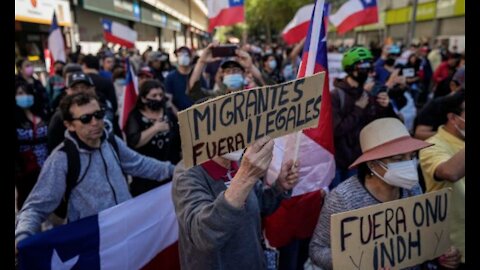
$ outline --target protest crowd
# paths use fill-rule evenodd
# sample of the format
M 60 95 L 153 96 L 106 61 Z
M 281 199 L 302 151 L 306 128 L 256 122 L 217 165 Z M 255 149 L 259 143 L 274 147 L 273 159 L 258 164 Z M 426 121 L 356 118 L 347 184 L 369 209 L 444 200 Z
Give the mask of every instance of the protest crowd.
M 440 255 L 404 269 L 466 269 L 465 258 L 465 52 L 450 51 L 440 43 L 382 44 L 359 44 L 335 46 L 328 43 L 318 46 L 316 55 L 342 54 L 343 77 L 326 78 L 322 99 L 310 106 L 321 106 L 319 128 L 331 127 L 332 152 L 331 174 L 326 166 L 316 172 L 326 179 L 320 188 L 310 189 L 320 191 L 310 235 L 305 237 L 293 236 L 279 244 L 269 238 L 274 234 L 281 236 L 284 230 L 267 218 L 297 197 L 296 188 L 301 188 L 307 162 L 325 149 L 311 149 L 308 155 L 299 148 L 297 157 L 293 152 L 286 154 L 271 181 L 267 179 L 278 149 L 277 139 L 267 135 L 222 154 L 219 145 L 215 156 L 200 164 L 188 165 L 184 156 L 187 136 L 182 135 L 181 115 L 195 107 L 228 95 L 247 92 L 258 87 L 266 88 L 312 75 L 304 65 L 314 43 L 310 34 L 293 44 L 280 40 L 268 44 L 254 37 L 238 43 L 222 43 L 213 41 L 202 48 L 178 47 L 172 56 L 161 49 L 141 51 L 134 47 L 115 47 L 106 42 L 96 54 L 84 54 L 81 47 L 53 63 L 53 71 L 44 85 L 33 71 L 32 63 L 26 58 L 16 59 L 14 122 L 16 130 L 15 181 L 16 192 L 15 251 L 20 261 L 37 235 L 80 222 L 126 202 L 133 201 L 156 189 L 168 188 L 168 198 L 178 222 L 170 266 L 162 269 L 307 269 L 333 269 L 334 254 L 331 234 L 340 228 L 331 228 L 331 215 L 450 188 L 449 245 Z M 377 269 L 389 269 L 390 264 L 383 258 L 374 265 Z M 131 220 L 118 219 L 110 222 L 126 223 L 124 230 L 132 230 Z M 61 263 L 74 256 L 58 253 Z M 149 240 L 135 245 L 145 245 L 156 239 L 153 233 Z M 160 205 L 141 205 L 155 211 Z M 328 104 L 330 118 L 323 118 Z M 119 257 L 134 251 L 119 251 Z M 238 114 L 231 122 L 243 121 Z M 321 121 L 331 121 L 330 125 L 322 125 Z

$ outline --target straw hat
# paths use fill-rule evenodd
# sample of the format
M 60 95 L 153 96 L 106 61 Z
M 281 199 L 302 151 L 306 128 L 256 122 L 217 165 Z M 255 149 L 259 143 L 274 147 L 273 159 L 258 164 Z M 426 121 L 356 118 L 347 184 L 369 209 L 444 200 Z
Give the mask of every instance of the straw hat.
M 404 124 L 396 118 L 380 118 L 370 123 L 361 130 L 360 135 L 360 143 L 363 154 L 348 168 L 352 168 L 362 163 L 369 161 L 407 153 L 419 150 L 434 145 L 424 141 L 412 138 Z

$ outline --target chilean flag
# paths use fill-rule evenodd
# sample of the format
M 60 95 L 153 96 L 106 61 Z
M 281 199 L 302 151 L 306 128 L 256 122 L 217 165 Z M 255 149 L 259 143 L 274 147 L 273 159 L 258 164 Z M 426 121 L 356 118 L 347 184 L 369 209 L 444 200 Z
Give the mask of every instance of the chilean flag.
M 177 244 L 178 238 L 178 225 L 171 195 L 171 183 L 162 186 L 116 206 L 105 210 L 96 215 L 57 227 L 51 230 L 36 234 L 23 240 L 18 243 L 20 269 L 52 270 L 67 269 L 113 269 L 117 270 L 144 269 L 180 269 Z
M 131 48 L 134 47 L 135 42 L 137 39 L 137 32 L 122 24 L 106 19 L 102 19 L 102 24 L 104 31 L 104 37 L 105 41 L 110 42 L 124 46 L 127 48 Z
M 298 134 L 300 143 L 298 153 L 300 181 L 294 189 L 291 199 L 283 201 L 275 213 L 266 218 L 264 223 L 266 236 L 270 244 L 275 247 L 285 246 L 295 239 L 305 239 L 311 237 L 316 226 L 323 202 L 324 194 L 323 189 L 327 189 L 335 174 L 335 169 L 332 114 L 328 72 L 325 78 L 322 95 L 319 124 L 317 128 L 305 130 Z M 299 71 L 298 78 L 309 76 L 322 71 L 328 71 L 327 62 L 326 23 L 325 19 L 328 9 L 328 5 L 324 5 L 324 0 L 317 0 L 313 9 L 310 25 L 304 47 L 301 65 Z M 278 175 L 282 163 L 288 159 L 294 151 L 297 134 L 293 134 L 275 140 L 274 156 L 267 174 L 267 181 L 271 183 Z
M 298 10 L 294 17 L 284 29 L 282 32 L 282 36 L 285 42 L 289 45 L 300 42 L 304 38 L 305 38 L 308 32 L 310 23 L 310 18 L 314 8 L 314 4 L 310 4 L 302 7 Z M 325 20 L 328 20 L 328 15 L 330 4 L 326 3 L 325 11 L 326 13 L 324 16 Z
M 290 45 L 296 43 L 300 42 L 307 34 L 309 28 L 310 22 L 310 18 L 314 8 L 314 4 L 310 4 L 302 7 L 297 11 L 294 17 L 287 25 L 282 32 L 282 36 L 285 42 Z
M 45 58 L 49 58 L 50 62 L 50 75 L 54 75 L 54 61 L 61 61 L 66 62 L 66 58 L 64 41 L 62 33 L 58 23 L 56 15 L 54 10 L 51 26 L 49 31 L 48 42 L 48 51 L 50 52 L 45 55 Z
M 226 26 L 236 24 L 244 21 L 244 0 L 207 0 L 208 13 L 209 23 L 209 32 L 212 32 L 215 27 L 220 26 Z
M 130 62 L 130 58 L 126 58 L 126 79 L 125 92 L 123 96 L 123 104 L 120 112 L 119 123 L 122 130 L 123 130 L 126 124 L 130 111 L 135 107 L 136 101 L 138 94 L 138 82 L 137 77 Z
M 336 13 L 330 16 L 330 22 L 336 27 L 339 34 L 342 34 L 349 31 L 358 26 L 376 23 L 378 22 L 378 11 L 377 4 L 376 0 L 349 0 L 348 2 L 344 3 Z

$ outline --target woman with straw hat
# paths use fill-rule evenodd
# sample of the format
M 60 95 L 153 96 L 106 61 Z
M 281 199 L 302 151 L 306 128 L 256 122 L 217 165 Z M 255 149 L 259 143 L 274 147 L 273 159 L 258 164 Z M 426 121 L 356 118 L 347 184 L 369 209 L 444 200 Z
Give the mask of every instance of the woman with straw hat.
M 363 153 L 349 168 L 358 167 L 358 173 L 339 185 L 327 195 L 319 220 L 310 244 L 310 257 L 315 264 L 325 269 L 332 269 L 332 259 L 330 239 L 330 216 L 334 214 L 418 195 L 422 193 L 418 180 L 416 153 L 421 149 L 431 146 L 432 144 L 412 138 L 404 125 L 396 118 L 380 118 L 365 126 L 360 133 L 360 144 Z M 458 249 L 452 247 L 438 259 L 438 263 L 442 266 L 449 269 L 456 269 L 460 261 L 460 254 Z

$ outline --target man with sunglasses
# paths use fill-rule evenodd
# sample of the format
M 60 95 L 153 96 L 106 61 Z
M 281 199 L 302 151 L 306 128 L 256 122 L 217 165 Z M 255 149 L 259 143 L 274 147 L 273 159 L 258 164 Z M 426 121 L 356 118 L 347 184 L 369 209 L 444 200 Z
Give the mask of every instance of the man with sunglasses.
M 95 90 L 95 86 L 93 82 L 89 76 L 82 72 L 74 72 L 67 77 L 67 87 L 65 91 L 66 96 L 75 94 L 80 93 L 88 93 L 96 95 Z M 50 121 L 48 129 L 48 139 L 47 144 L 49 152 L 51 152 L 65 139 L 64 135 L 66 127 L 64 125 L 60 110 L 57 110 Z M 106 100 L 102 98 L 99 102 L 101 107 L 105 110 L 104 120 L 104 124 L 106 129 L 109 134 L 113 132 L 114 112 L 105 105 Z
M 367 90 L 371 90 L 373 84 L 366 81 L 373 76 L 373 57 L 370 51 L 363 47 L 354 47 L 344 53 L 342 61 L 342 66 L 347 75 L 343 80 L 335 79 L 332 95 L 332 109 L 334 128 L 334 136 L 336 167 L 336 175 L 330 186 L 331 189 L 343 181 L 356 173 L 356 169 L 349 170 L 348 167 L 357 158 L 361 155 L 360 143 L 358 139 L 361 129 L 370 122 L 377 118 L 386 117 L 397 117 L 390 103 L 387 92 L 380 92 L 374 96 L 370 96 Z
M 160 181 L 172 176 L 174 167 L 170 162 L 163 162 L 139 154 L 130 148 L 118 137 L 114 137 L 118 149 L 117 152 L 107 138 L 104 128 L 104 112 L 101 108 L 97 97 L 89 93 L 78 93 L 66 97 L 60 104 L 63 119 L 67 129 L 65 133 L 66 141 L 53 151 L 42 168 L 37 184 L 31 192 L 23 207 L 18 214 L 15 234 L 17 242 L 40 231 L 42 222 L 53 212 L 61 202 L 66 190 L 66 180 L 70 171 L 68 158 L 66 152 L 62 150 L 69 139 L 74 144 L 78 151 L 80 160 L 79 177 L 69 195 L 67 215 L 69 223 L 96 214 L 101 211 L 119 204 L 131 198 L 124 174 Z

